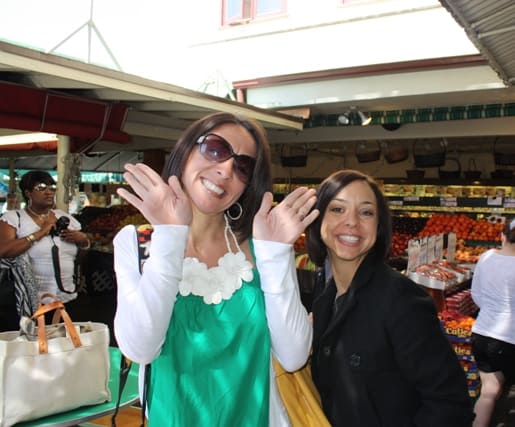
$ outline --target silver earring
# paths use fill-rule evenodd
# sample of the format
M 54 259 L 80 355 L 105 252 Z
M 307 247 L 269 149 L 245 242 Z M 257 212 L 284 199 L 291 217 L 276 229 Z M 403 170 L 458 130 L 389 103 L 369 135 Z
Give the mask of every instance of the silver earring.
M 237 202 L 229 208 L 226 212 L 227 215 L 230 220 L 235 221 L 239 220 L 242 217 L 243 213 L 243 209 L 240 203 L 238 202 Z M 239 209 L 239 212 L 235 215 L 231 214 L 231 211 L 234 209 Z

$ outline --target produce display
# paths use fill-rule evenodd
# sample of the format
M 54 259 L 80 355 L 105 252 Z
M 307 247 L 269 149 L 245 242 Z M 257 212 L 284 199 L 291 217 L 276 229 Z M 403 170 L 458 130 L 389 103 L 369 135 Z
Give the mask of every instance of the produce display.
M 428 218 L 405 216 L 394 216 L 392 219 L 392 230 L 393 228 L 392 242 L 391 257 L 395 258 L 405 256 L 408 245 L 408 241 L 416 236 L 424 226 Z
M 137 225 L 149 222 L 135 208 L 130 205 L 120 205 L 107 208 L 89 207 L 83 208 L 81 214 L 76 217 L 81 222 L 82 228 L 90 237 L 92 249 L 100 251 L 112 252 L 112 241 L 114 237 L 120 229 L 129 224 L 133 224 Z
M 476 221 L 472 218 L 464 214 L 449 214 L 435 213 L 429 217 L 426 223 L 419 233 L 417 237 L 431 236 L 443 233 L 446 234 L 451 232 L 455 232 L 458 239 L 468 239 L 469 234 Z
M 457 261 L 467 263 L 475 263 L 482 253 L 489 249 L 500 245 L 500 237 L 503 225 L 497 216 L 494 222 L 489 218 L 474 219 L 464 214 L 452 214 L 434 213 L 429 218 L 419 217 L 394 217 L 391 256 L 398 257 L 406 254 L 407 246 L 410 239 L 455 232 L 458 238 L 455 256 Z
M 445 300 L 445 305 L 448 310 L 466 316 L 474 316 L 478 312 L 478 308 L 472 299 L 471 293 L 471 289 L 465 289 L 460 291 L 446 297 Z
M 443 267 L 437 263 L 430 264 L 423 264 L 418 266 L 412 271 L 408 271 L 408 276 L 414 281 L 419 284 L 433 289 L 446 290 L 463 281 L 463 276 L 459 275 L 456 271 Z

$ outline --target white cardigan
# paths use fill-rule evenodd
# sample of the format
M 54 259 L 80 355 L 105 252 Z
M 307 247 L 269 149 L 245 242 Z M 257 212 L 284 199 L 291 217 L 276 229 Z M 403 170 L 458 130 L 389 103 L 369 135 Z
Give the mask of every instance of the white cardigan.
M 138 262 L 138 249 L 135 226 L 125 226 L 114 238 L 114 265 L 117 279 L 118 293 L 118 301 L 114 324 L 114 331 L 119 348 L 127 357 L 143 366 L 157 357 L 164 342 L 178 291 L 178 284 L 182 274 L 182 268 L 189 227 L 173 225 L 155 225 L 149 255 L 145 264 L 144 273 L 140 276 Z M 305 308 L 301 303 L 295 267 L 293 245 L 269 241 L 253 240 L 256 262 L 265 299 L 266 313 L 271 339 L 272 353 L 287 371 L 295 371 L 304 365 L 310 353 L 312 338 L 312 327 Z M 275 385 L 275 374 L 271 363 L 270 370 L 270 427 L 289 426 L 289 421 Z M 142 375 L 140 375 L 140 392 L 142 383 Z

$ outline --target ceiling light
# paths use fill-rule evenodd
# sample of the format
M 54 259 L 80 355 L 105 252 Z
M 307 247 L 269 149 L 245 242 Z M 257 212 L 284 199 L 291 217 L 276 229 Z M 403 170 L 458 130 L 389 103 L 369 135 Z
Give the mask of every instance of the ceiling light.
M 359 117 L 361 122 L 361 126 L 365 126 L 370 124 L 372 120 L 372 117 L 370 116 L 366 116 L 363 112 L 359 111 L 357 111 L 357 113 Z
M 364 113 L 359 110 L 355 106 L 351 106 L 348 114 L 351 122 L 351 124 L 365 126 L 371 123 L 372 119 L 370 116 L 366 116 Z
M 355 107 L 351 106 L 349 110 L 345 113 L 341 114 L 337 117 L 337 121 L 339 125 L 358 125 L 365 126 L 371 123 L 372 119 L 371 117 L 366 115 Z
M 35 133 L 16 134 L 4 136 L 0 136 L 0 145 L 4 146 L 7 145 L 12 145 L 43 142 L 57 141 L 57 135 L 48 133 L 41 133 L 33 132 Z
M 337 119 L 338 123 L 338 124 L 343 125 L 348 125 L 350 124 L 350 120 L 348 114 L 346 113 L 339 115 Z

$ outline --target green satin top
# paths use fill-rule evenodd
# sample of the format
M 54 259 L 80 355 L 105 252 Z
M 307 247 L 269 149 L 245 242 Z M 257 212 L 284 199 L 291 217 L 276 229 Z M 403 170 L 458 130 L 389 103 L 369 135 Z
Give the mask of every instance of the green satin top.
M 149 427 L 252 427 L 269 426 L 270 360 L 270 337 L 266 319 L 264 296 L 261 290 L 258 272 L 254 269 L 252 282 L 245 282 L 229 299 L 217 304 L 204 304 L 202 297 L 190 295 L 186 296 L 178 295 L 164 345 L 160 355 L 152 364 L 149 392 Z

